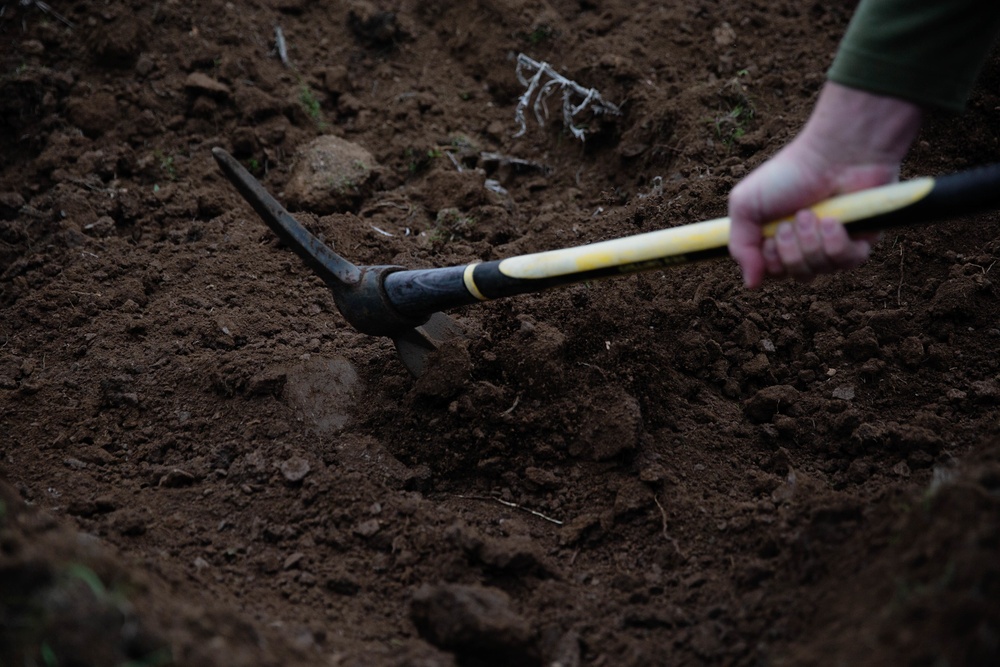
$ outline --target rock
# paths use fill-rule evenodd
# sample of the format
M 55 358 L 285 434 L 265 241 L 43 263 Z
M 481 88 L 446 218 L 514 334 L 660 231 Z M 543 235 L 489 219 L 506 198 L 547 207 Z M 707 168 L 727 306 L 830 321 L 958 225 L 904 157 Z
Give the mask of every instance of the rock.
M 374 536 L 381 528 L 380 522 L 376 519 L 369 519 L 358 524 L 353 530 L 354 534 L 360 537 L 367 538 Z
M 411 618 L 421 636 L 435 646 L 455 652 L 462 663 L 462 656 L 492 656 L 489 661 L 481 664 L 537 664 L 533 642 L 533 634 L 527 621 L 511 609 L 509 597 L 501 590 L 475 585 L 446 584 L 438 585 L 423 584 L 413 595 L 410 612 Z
M 292 208 L 323 214 L 357 211 L 361 203 L 372 191 L 377 180 L 379 166 L 372 155 L 365 149 L 358 145 L 332 135 L 326 135 L 313 140 L 300 151 L 292 168 L 292 172 L 285 189 L 285 198 Z
M 290 484 L 296 484 L 301 483 L 308 474 L 311 468 L 308 461 L 298 456 L 293 456 L 279 464 L 279 469 L 286 482 Z
M 853 386 L 849 385 L 844 385 L 838 387 L 833 390 L 832 395 L 833 399 L 838 399 L 846 401 L 852 401 L 855 397 L 855 390 Z
M 723 22 L 712 31 L 714 42 L 720 46 L 730 46 L 736 41 L 737 37 L 736 32 L 728 22 Z

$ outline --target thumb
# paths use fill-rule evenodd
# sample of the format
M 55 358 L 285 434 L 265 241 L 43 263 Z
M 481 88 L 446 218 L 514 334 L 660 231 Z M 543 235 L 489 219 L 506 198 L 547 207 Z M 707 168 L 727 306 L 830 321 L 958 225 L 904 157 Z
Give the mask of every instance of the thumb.
M 730 232 L 729 251 L 740 267 L 745 287 L 753 289 L 759 287 L 763 281 L 765 270 L 765 262 L 760 248 L 761 238 L 760 228 L 751 222 L 741 224 L 732 224 Z
M 762 231 L 761 227 L 746 210 L 743 204 L 738 186 L 731 194 L 729 205 L 730 219 L 730 230 L 728 246 L 730 254 L 739 265 L 745 287 L 753 289 L 758 287 L 762 284 L 765 273 L 765 261 L 761 251 L 762 239 Z

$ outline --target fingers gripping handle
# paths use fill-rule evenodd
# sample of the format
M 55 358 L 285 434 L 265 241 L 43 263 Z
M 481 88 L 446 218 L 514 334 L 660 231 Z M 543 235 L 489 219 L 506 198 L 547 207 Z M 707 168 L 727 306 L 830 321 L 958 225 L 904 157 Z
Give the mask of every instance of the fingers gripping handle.
M 816 204 L 811 209 L 820 217 L 832 217 L 844 223 L 852 233 L 882 230 L 903 225 L 926 223 L 973 213 L 1000 206 L 1000 164 L 993 164 L 934 178 L 920 178 L 835 197 Z M 772 235 L 781 220 L 765 226 L 765 235 Z

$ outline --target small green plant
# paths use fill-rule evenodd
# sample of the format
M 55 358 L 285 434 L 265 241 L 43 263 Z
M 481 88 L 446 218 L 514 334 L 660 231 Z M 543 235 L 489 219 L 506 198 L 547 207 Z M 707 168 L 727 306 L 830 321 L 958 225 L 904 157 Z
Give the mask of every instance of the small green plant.
M 116 642 L 115 636 L 136 625 L 135 608 L 129 598 L 130 586 L 118 580 L 108 586 L 91 567 L 76 560 L 53 571 L 54 577 L 42 587 L 17 596 L 0 595 L 0 604 L 15 622 L 14 633 L 4 634 L 4 640 L 12 643 L 3 647 L 24 658 L 16 663 L 36 667 L 59 667 L 78 663 L 71 653 L 77 639 L 68 639 L 64 630 L 67 624 L 82 631 L 93 627 L 93 620 L 87 620 L 87 614 L 102 619 L 118 619 L 121 628 L 107 627 L 107 634 L 91 638 L 95 643 Z M 119 653 L 120 658 L 109 664 L 110 667 L 164 667 L 175 664 L 169 647 L 159 646 L 140 656 L 127 656 Z M 66 600 L 75 600 L 74 604 L 67 606 Z
M 433 148 L 425 150 L 420 150 L 411 146 L 406 148 L 404 152 L 404 156 L 407 162 L 407 169 L 410 175 L 415 175 L 429 168 L 433 160 L 443 157 L 443 152 L 437 148 Z
M 158 161 L 159 167 L 161 171 L 169 180 L 173 181 L 177 180 L 178 173 L 176 168 L 174 156 L 165 154 L 161 151 L 157 150 L 154 154 Z
M 323 124 L 321 104 L 315 93 L 307 84 L 303 83 L 300 89 L 299 100 L 309 117 L 319 125 Z
M 467 237 L 475 227 L 477 221 L 473 216 L 465 215 L 457 208 L 445 208 L 438 211 L 435 222 L 435 226 L 428 236 L 434 245 L 442 245 L 460 238 Z
M 59 663 L 55 652 L 47 642 L 42 642 L 39 648 L 39 651 L 44 667 L 57 667 Z
M 729 148 L 737 140 L 746 135 L 749 123 L 754 119 L 754 109 L 750 106 L 745 106 L 741 104 L 737 104 L 726 113 L 713 119 L 716 136 Z
M 555 29 L 546 24 L 541 24 L 534 27 L 531 32 L 522 34 L 522 38 L 532 45 L 536 46 L 552 38 L 556 35 Z
M 99 577 L 92 569 L 81 563 L 73 563 L 66 567 L 64 574 L 70 580 L 78 580 L 84 583 L 90 590 L 96 599 L 101 600 L 105 600 L 108 596 L 108 591 Z
M 719 89 L 718 94 L 720 101 L 720 114 L 712 118 L 709 122 L 713 126 L 716 135 L 726 147 L 731 149 L 735 141 L 746 135 L 756 115 L 756 110 L 744 87 L 740 82 L 738 76 L 728 81 Z
M 326 182 L 330 190 L 339 194 L 356 193 L 358 192 L 358 185 L 356 181 L 348 177 L 345 176 L 337 179 L 330 178 Z
M 463 134 L 454 134 L 449 139 L 450 144 L 453 148 L 460 149 L 475 149 L 476 147 L 474 142 L 470 138 Z
M 738 106 L 730 112 L 730 116 L 736 126 L 732 133 L 733 138 L 738 138 L 744 136 L 746 132 L 745 124 L 747 120 L 753 119 L 753 110 Z

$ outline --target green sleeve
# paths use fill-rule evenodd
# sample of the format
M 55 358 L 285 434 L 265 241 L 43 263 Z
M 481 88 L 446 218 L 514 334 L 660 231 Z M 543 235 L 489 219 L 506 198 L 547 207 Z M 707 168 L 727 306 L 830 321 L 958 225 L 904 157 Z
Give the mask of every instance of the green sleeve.
M 828 74 L 829 80 L 843 85 L 910 100 L 922 105 L 959 111 L 963 109 L 976 79 L 1000 30 L 1000 0 L 862 0 L 852 19 Z

